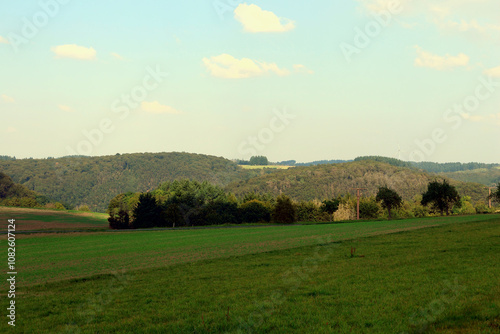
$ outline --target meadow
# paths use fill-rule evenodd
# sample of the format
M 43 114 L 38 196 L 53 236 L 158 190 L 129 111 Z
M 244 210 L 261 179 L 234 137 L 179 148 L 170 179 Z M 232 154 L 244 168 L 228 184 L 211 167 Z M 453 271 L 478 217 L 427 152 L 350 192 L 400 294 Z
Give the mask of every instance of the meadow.
M 276 165 L 237 165 L 243 169 L 262 169 L 266 168 L 273 169 L 285 169 L 294 168 L 294 166 Z
M 53 231 L 84 230 L 107 230 L 109 224 L 107 220 L 109 215 L 104 213 L 86 212 L 67 210 L 60 210 L 62 211 L 43 209 L 21 208 L 0 206 L 0 230 L 3 231 L 7 228 L 7 219 L 16 218 L 16 231 L 32 231 L 36 230 Z
M 19 236 L 17 241 L 18 281 L 16 332 L 31 333 L 247 333 L 290 333 L 399 333 L 403 332 L 474 333 L 497 333 L 500 328 L 500 215 L 476 215 L 402 220 L 292 226 L 248 227 L 186 230 L 36 234 Z M 0 326 L 0 331 L 7 331 L 5 320 Z

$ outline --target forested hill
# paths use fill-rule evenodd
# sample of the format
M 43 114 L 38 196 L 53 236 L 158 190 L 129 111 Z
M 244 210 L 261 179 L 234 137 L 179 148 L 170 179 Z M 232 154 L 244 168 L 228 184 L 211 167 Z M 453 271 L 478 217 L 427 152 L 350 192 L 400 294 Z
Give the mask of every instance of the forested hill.
M 431 173 L 435 173 L 448 178 L 466 182 L 471 182 L 480 183 L 489 186 L 497 185 L 500 180 L 500 164 L 495 163 L 491 164 L 473 162 L 465 163 L 456 162 L 450 163 L 420 162 L 414 162 L 404 161 L 392 158 L 377 156 L 363 156 L 355 159 L 355 161 L 360 161 L 367 160 L 383 162 L 394 166 L 411 168 L 425 171 Z
M 42 195 L 34 191 L 30 190 L 23 185 L 15 183 L 9 176 L 2 172 L 0 172 L 0 205 L 15 206 L 21 206 L 30 207 L 43 205 L 49 203 L 49 199 Z
M 367 160 L 375 161 L 387 163 L 399 167 L 404 167 L 421 169 L 428 172 L 435 173 L 447 173 L 463 171 L 469 171 L 479 169 L 495 169 L 500 166 L 500 164 L 495 163 L 491 164 L 482 163 L 474 162 L 465 163 L 455 162 L 447 163 L 425 162 L 421 162 L 403 161 L 398 159 L 379 156 L 363 156 L 355 159 L 354 161 L 358 161 Z
M 188 178 L 199 181 L 208 181 L 214 184 L 225 185 L 233 181 L 244 179 L 263 172 L 259 171 L 245 171 L 229 160 L 219 157 L 186 153 L 140 153 L 97 157 L 69 157 L 54 159 L 34 159 L 0 160 L 0 170 L 11 177 L 15 182 L 23 185 L 30 189 L 47 196 L 70 207 L 81 205 L 88 205 L 92 211 L 105 211 L 111 199 L 118 194 L 130 191 L 135 192 L 155 189 L 160 183 L 171 180 Z
M 249 180 L 231 183 L 226 189 L 239 195 L 249 192 L 270 193 L 277 195 L 281 193 L 288 195 L 293 198 L 299 200 L 325 199 L 348 193 L 355 194 L 354 187 L 367 188 L 362 192 L 368 196 L 376 194 L 379 186 L 388 186 L 394 189 L 405 199 L 412 199 L 415 195 L 422 194 L 426 189 L 429 182 L 440 177 L 419 170 L 403 167 L 398 167 L 385 163 L 368 160 L 362 160 L 354 162 L 306 167 L 297 167 L 279 171 L 272 174 L 256 177 Z M 449 179 L 450 184 L 456 186 L 460 194 L 471 196 L 474 201 L 486 199 L 487 193 L 483 185 L 472 183 L 466 183 Z

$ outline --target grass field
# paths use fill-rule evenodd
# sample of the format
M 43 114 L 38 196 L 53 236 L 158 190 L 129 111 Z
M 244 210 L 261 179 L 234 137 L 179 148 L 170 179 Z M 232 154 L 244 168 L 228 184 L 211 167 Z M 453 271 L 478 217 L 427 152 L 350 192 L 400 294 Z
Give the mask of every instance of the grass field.
M 244 169 L 261 169 L 265 168 L 278 169 L 287 169 L 295 167 L 293 166 L 274 165 L 237 165 L 240 167 Z
M 109 224 L 107 220 L 108 215 L 103 213 L 97 213 L 73 211 L 64 211 L 37 209 L 26 209 L 0 206 L 0 231 L 5 231 L 7 227 L 7 219 L 16 219 L 16 231 L 39 230 L 102 230 L 108 229 Z
M 486 215 L 320 225 L 165 231 L 98 233 L 66 233 L 22 236 L 17 240 L 18 282 L 16 332 L 33 333 L 217 333 L 223 332 L 288 333 L 396 333 L 404 332 L 475 333 L 498 333 L 500 326 L 500 215 Z M 5 321 L 0 324 L 0 332 L 7 331 Z M 2 306 L 6 306 L 6 298 L 2 298 Z M 357 251 L 351 257 L 351 247 Z

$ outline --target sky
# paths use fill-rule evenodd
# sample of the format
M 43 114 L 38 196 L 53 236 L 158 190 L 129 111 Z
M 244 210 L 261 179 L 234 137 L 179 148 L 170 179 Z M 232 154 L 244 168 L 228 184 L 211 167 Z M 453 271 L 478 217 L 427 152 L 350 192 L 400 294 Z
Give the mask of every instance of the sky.
M 190 1 L 42 0 L 38 1 L 12 1 L 0 3 L 0 155 L 40 158 L 80 154 L 95 156 L 142 152 L 187 152 L 221 156 L 231 159 L 248 159 L 254 155 L 266 155 L 270 161 L 296 160 L 300 162 L 329 159 L 350 159 L 365 155 L 378 155 L 413 161 L 500 163 L 500 3 L 496 0 L 400 0 L 284 1 L 194 0 Z

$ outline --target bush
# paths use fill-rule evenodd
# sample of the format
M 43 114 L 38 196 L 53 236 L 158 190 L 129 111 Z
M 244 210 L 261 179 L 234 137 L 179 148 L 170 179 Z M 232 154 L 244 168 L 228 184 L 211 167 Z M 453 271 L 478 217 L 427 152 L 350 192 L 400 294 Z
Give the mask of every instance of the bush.
M 271 211 L 263 202 L 256 200 L 252 200 L 242 204 L 239 209 L 239 215 L 242 222 L 250 223 L 263 222 L 269 222 L 271 219 Z
M 235 224 L 239 222 L 238 217 L 238 209 L 237 204 L 233 202 L 228 202 L 219 201 L 215 202 L 209 203 L 203 207 L 200 211 L 200 217 L 204 222 L 207 225 Z
M 291 224 L 296 221 L 295 208 L 291 200 L 288 196 L 282 195 L 277 197 L 276 205 L 273 212 L 273 221 L 277 223 L 284 224 Z
M 46 208 L 51 209 L 61 210 L 65 210 L 65 209 L 64 205 L 58 202 L 54 202 L 56 203 L 49 203 L 45 205 Z
M 355 214 L 353 207 L 350 204 L 346 203 L 341 203 L 339 206 L 338 210 L 333 214 L 333 220 L 335 221 L 354 220 L 356 216 L 356 212 Z
M 487 204 L 483 201 L 478 201 L 476 204 L 475 209 L 476 213 L 480 214 L 489 213 L 490 211 L 490 210 Z
M 317 221 L 322 213 L 314 202 L 310 201 L 306 202 L 302 201 L 294 204 L 296 215 L 297 221 Z
M 77 209 L 75 210 L 80 211 L 89 212 L 91 211 L 89 207 L 86 205 L 81 205 L 75 208 Z
M 330 215 L 337 211 L 339 207 L 340 201 L 339 199 L 334 199 L 332 200 L 325 200 L 323 201 L 321 206 L 320 209 L 322 212 L 326 212 L 330 214 Z
M 459 203 L 453 207 L 453 213 L 456 214 L 462 215 L 469 214 L 474 214 L 476 213 L 476 209 L 474 207 L 471 202 L 471 197 L 469 196 L 464 196 L 460 198 L 460 203 Z
M 360 218 L 368 219 L 372 219 L 377 218 L 380 216 L 380 209 L 381 209 L 378 203 L 372 198 L 361 198 L 360 200 L 360 204 L 359 208 L 360 212 Z
M 108 219 L 109 225 L 111 229 L 129 229 L 130 227 L 130 218 L 128 212 L 124 210 L 119 210 L 118 214 L 116 215 L 110 216 Z

